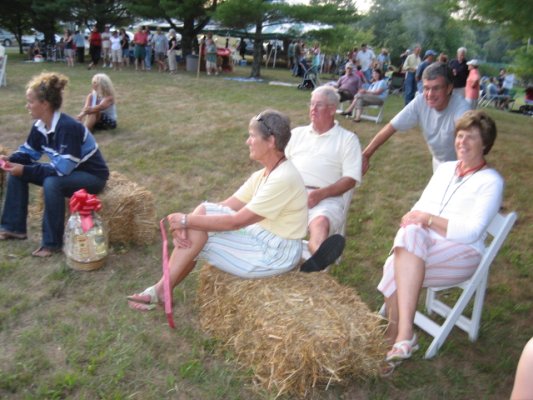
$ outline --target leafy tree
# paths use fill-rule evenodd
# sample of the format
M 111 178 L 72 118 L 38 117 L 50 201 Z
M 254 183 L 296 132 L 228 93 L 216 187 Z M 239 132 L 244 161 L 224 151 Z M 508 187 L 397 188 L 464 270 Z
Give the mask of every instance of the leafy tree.
M 15 2 L 14 1 L 6 2 L 2 5 L 2 11 L 0 14 L 0 25 L 10 31 L 14 34 L 19 44 L 19 51 L 21 55 L 23 52 L 21 38 L 24 33 L 30 29 L 32 25 L 31 22 L 31 0 L 22 0 Z
M 466 0 L 463 3 L 465 13 L 472 18 L 479 18 L 487 20 L 489 22 L 495 22 L 501 24 L 510 34 L 514 38 L 520 39 L 533 37 L 533 25 L 530 20 L 533 14 L 533 2 L 529 0 Z
M 521 0 L 507 0 L 503 1 L 495 0 L 465 0 L 464 6 L 465 12 L 471 18 L 475 18 L 487 23 L 496 23 L 512 38 L 523 41 L 523 46 L 515 50 L 509 51 L 510 56 L 514 58 L 514 72 L 529 81 L 533 80 L 533 50 L 529 44 L 533 35 L 533 25 L 530 18 L 533 14 L 533 2 L 529 0 L 525 1 Z
M 182 52 L 184 56 L 191 54 L 193 49 L 193 44 L 197 35 L 201 33 L 204 27 L 209 23 L 211 14 L 216 10 L 218 4 L 218 0 L 126 0 L 126 3 L 131 11 L 135 15 L 147 18 L 162 19 L 169 23 L 172 28 L 182 35 L 181 46 L 182 44 Z M 180 27 L 174 23 L 175 19 L 181 20 L 184 24 Z
M 456 48 L 463 46 L 470 48 L 476 47 L 473 34 L 463 22 L 453 18 L 452 13 L 458 10 L 456 0 L 375 0 L 367 16 L 358 23 L 358 27 L 372 31 L 376 39 L 373 45 L 379 47 L 384 47 L 388 48 L 394 64 L 398 64 L 399 56 L 405 49 L 410 48 L 417 43 L 421 45 L 423 50 L 428 49 L 446 53 L 450 56 L 455 55 Z
M 352 1 L 314 1 L 309 5 L 291 5 L 283 3 L 274 3 L 268 0 L 226 0 L 218 6 L 215 17 L 225 26 L 244 29 L 250 26 L 255 26 L 254 41 L 254 50 L 251 77 L 260 77 L 260 73 L 262 57 L 263 28 L 268 25 L 290 22 L 310 22 L 333 23 L 342 23 L 355 20 L 357 15 Z
M 47 0 L 33 0 L 31 4 L 31 19 L 33 28 L 43 33 L 45 37 L 45 42 L 54 44 L 56 40 L 54 36 L 58 29 L 58 21 L 69 21 L 72 17 L 71 10 L 75 7 L 76 1 L 74 0 L 56 0 L 52 2 Z
M 132 20 L 132 16 L 124 2 L 117 0 L 79 0 L 75 2 L 74 6 L 71 10 L 72 14 L 71 21 L 75 21 L 79 25 L 89 26 L 92 24 L 96 25 L 99 31 L 104 31 L 105 25 L 120 26 L 127 25 Z

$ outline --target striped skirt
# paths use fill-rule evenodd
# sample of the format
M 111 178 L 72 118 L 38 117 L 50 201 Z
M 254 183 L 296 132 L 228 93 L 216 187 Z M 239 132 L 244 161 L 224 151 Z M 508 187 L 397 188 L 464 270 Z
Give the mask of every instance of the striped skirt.
M 302 240 L 294 239 L 284 239 L 264 229 L 258 223 L 237 230 L 218 232 L 209 232 L 207 241 L 197 258 L 205 260 L 223 271 L 244 278 L 258 278 L 272 276 L 284 273 L 293 269 L 301 259 L 302 249 Z M 204 203 L 207 215 L 236 213 L 233 209 L 212 203 Z
M 389 297 L 396 291 L 394 257 L 394 249 L 400 247 L 415 255 L 425 262 L 425 275 L 422 287 L 442 287 L 455 285 L 465 281 L 472 276 L 480 262 L 482 255 L 468 245 L 451 241 L 444 238 L 436 238 L 430 235 L 429 230 L 416 225 L 409 225 L 399 229 L 394 241 L 392 253 L 387 259 L 383 268 L 383 276 L 377 288 L 383 293 L 385 297 Z

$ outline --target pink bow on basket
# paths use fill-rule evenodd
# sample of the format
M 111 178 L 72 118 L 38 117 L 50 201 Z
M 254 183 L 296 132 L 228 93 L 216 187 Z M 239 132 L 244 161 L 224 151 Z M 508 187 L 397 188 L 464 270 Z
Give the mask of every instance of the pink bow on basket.
M 169 269 L 168 248 L 167 231 L 166 233 L 165 222 L 166 218 L 160 219 L 160 227 L 162 239 L 162 262 L 163 278 L 164 300 L 164 306 L 165 312 L 169 326 L 174 329 L 175 327 L 172 310 L 172 289 L 170 286 L 170 273 Z
M 94 224 L 92 216 L 92 211 L 96 212 L 101 210 L 102 206 L 100 201 L 96 195 L 89 194 L 85 189 L 80 189 L 74 193 L 70 199 L 69 204 L 71 214 L 75 212 L 79 213 L 81 220 L 81 224 L 83 232 L 86 232 L 92 228 Z

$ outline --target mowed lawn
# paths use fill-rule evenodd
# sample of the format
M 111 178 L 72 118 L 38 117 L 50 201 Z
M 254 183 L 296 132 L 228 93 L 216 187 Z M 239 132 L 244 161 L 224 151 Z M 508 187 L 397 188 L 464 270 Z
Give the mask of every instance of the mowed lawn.
M 202 333 L 198 321 L 198 307 L 196 301 L 197 271 L 174 291 L 176 330 L 169 329 L 162 309 L 144 314 L 128 310 L 125 296 L 152 284 L 160 275 L 160 241 L 142 246 L 114 246 L 104 268 L 89 273 L 69 270 L 62 255 L 43 260 L 29 256 L 38 245 L 42 233 L 34 215 L 30 215 L 30 237 L 28 241 L 0 242 L 0 399 L 273 399 L 276 394 L 255 388 L 250 371 L 238 369 L 230 352 L 220 352 L 216 341 Z M 287 112 L 294 126 L 308 123 L 307 106 L 311 93 L 291 87 L 227 80 L 223 77 L 247 77 L 250 68 L 240 67 L 233 73 L 213 78 L 180 71 L 178 75 L 102 70 L 111 76 L 117 91 L 119 126 L 115 131 L 96 133 L 96 138 L 111 169 L 119 172 L 154 193 L 158 218 L 174 211 L 189 211 L 203 200 L 219 201 L 229 196 L 259 164 L 250 161 L 245 143 L 249 119 L 267 107 Z M 533 333 L 532 248 L 533 226 L 532 188 L 533 150 L 533 125 L 530 117 L 489 109 L 498 124 L 498 139 L 487 160 L 506 178 L 504 212 L 516 210 L 520 218 L 495 262 L 491 273 L 478 341 L 472 344 L 465 333 L 455 328 L 435 359 L 427 361 L 422 358 L 431 337 L 420 333 L 421 351 L 397 370 L 392 378 L 350 382 L 312 393 L 312 399 L 496 399 L 509 398 L 520 351 Z M 414 204 L 431 175 L 431 158 L 418 130 L 394 136 L 373 158 L 370 169 L 352 201 L 347 230 L 347 247 L 341 263 L 330 271 L 340 282 L 354 288 L 374 311 L 383 303 L 376 287 L 401 216 Z M 12 149 L 23 143 L 32 124 L 25 108 L 25 85 L 31 77 L 43 70 L 62 72 L 71 78 L 62 110 L 76 116 L 90 88 L 93 73 L 82 66 L 68 69 L 61 63 L 32 64 L 12 56 L 7 67 L 8 86 L 0 89 L 0 145 Z M 357 132 L 363 148 L 382 125 L 339 119 L 342 125 Z M 264 80 L 300 83 L 285 70 L 262 69 Z M 392 95 L 386 103 L 385 122 L 400 110 L 403 100 Z M 451 291 L 447 297 L 454 300 L 458 293 Z M 32 200 L 38 191 L 31 189 Z

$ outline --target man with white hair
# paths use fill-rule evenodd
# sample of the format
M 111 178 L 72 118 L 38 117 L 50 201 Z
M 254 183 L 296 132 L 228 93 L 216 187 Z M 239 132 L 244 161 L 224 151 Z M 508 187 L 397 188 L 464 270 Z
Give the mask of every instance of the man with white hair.
M 336 260 L 342 253 L 345 241 L 341 235 L 331 233 L 338 232 L 344 221 L 344 205 L 343 194 L 361 183 L 361 150 L 358 138 L 354 133 L 345 129 L 334 120 L 340 97 L 332 86 L 320 86 L 312 92 L 309 113 L 311 124 L 293 129 L 291 138 L 285 150 L 286 157 L 291 161 L 302 176 L 308 192 L 309 223 L 309 249 L 312 256 L 301 267 L 302 272 L 320 271 Z
M 466 59 L 467 48 L 461 46 L 457 51 L 457 57 L 449 62 L 449 65 L 452 70 L 453 74 L 453 81 L 454 93 L 458 94 L 464 98 L 465 96 L 465 91 L 466 81 L 468 77 L 468 67 Z

